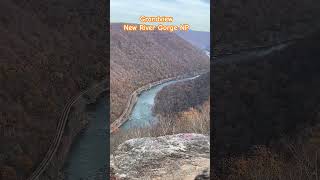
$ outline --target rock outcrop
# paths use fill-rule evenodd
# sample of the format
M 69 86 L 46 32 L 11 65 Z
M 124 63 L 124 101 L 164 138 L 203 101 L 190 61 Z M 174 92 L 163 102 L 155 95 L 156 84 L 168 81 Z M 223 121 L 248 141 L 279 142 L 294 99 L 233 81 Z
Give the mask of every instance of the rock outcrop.
M 195 179 L 196 176 L 204 172 L 209 170 L 210 158 L 210 144 L 209 137 L 201 134 L 186 133 L 184 134 L 180 134 L 157 137 L 151 137 L 128 140 L 121 144 L 111 157 L 111 168 L 118 180 L 119 179 L 191 179 Z

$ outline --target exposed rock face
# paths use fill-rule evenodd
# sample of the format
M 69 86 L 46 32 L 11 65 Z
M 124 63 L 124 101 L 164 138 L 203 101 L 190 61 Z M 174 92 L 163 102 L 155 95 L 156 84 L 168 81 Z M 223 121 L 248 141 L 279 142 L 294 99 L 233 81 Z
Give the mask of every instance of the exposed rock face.
M 209 169 L 210 159 L 210 146 L 209 137 L 201 134 L 186 133 L 188 134 L 180 134 L 157 137 L 153 137 L 134 139 L 129 140 L 120 145 L 111 158 L 111 166 L 112 170 L 119 179 L 195 179 L 196 176 L 204 171 Z

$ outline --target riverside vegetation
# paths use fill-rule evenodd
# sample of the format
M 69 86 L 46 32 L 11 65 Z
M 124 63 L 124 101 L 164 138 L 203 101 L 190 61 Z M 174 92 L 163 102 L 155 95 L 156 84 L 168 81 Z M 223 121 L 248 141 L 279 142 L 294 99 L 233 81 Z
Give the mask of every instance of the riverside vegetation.
M 111 140 L 111 151 L 124 141 L 134 138 L 149 137 L 153 137 L 183 133 L 197 133 L 209 135 L 210 131 L 210 114 L 209 91 L 209 73 L 206 73 L 195 79 L 188 81 L 175 83 L 175 84 L 166 86 L 157 94 L 155 102 L 154 110 L 153 110 L 158 119 L 157 124 L 151 127 L 141 128 L 135 128 L 127 130 L 121 130 L 113 135 L 114 136 Z M 175 108 L 170 108 L 171 106 L 175 106 Z

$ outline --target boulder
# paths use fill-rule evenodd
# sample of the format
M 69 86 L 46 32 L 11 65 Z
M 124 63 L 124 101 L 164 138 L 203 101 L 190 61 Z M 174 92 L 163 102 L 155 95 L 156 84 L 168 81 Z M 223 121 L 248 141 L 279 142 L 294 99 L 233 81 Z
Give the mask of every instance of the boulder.
M 193 179 L 204 171 L 208 171 L 210 163 L 210 141 L 208 136 L 200 134 L 188 133 L 184 133 L 182 134 L 170 135 L 158 137 L 148 137 L 128 140 L 118 146 L 118 147 L 111 157 L 111 168 L 118 180 L 119 179 Z

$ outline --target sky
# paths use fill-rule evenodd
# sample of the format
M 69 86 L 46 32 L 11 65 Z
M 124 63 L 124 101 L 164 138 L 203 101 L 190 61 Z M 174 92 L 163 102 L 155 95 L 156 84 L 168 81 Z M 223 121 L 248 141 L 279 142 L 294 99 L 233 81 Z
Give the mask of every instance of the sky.
M 189 24 L 192 30 L 203 31 L 210 32 L 210 0 L 111 0 L 110 5 L 110 19 L 111 23 L 115 22 L 130 23 L 141 23 L 138 18 L 141 16 L 171 16 L 175 19 L 173 23 L 167 23 L 167 25 L 173 24 L 171 25 Z M 160 24 L 157 23 L 153 25 Z

